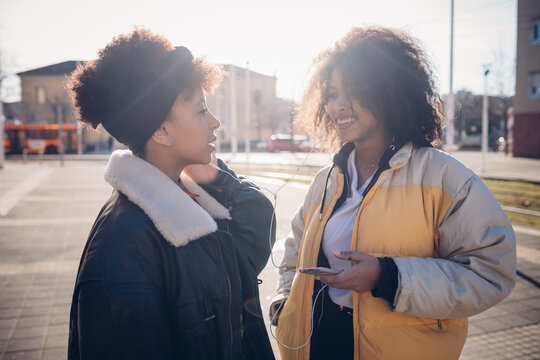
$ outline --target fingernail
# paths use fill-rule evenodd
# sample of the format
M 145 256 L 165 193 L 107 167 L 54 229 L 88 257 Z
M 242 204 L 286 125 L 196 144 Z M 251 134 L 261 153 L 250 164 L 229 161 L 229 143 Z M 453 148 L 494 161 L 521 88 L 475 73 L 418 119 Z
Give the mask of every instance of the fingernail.
M 334 249 L 333 254 L 337 257 L 341 255 L 341 251 L 335 250 Z

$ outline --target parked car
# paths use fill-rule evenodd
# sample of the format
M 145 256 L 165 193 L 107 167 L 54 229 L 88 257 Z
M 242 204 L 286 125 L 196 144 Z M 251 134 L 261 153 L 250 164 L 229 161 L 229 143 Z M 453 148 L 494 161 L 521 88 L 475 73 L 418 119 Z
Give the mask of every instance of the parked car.
M 268 141 L 264 140 L 253 140 L 250 142 L 252 151 L 266 151 L 268 147 Z
M 293 136 L 286 134 L 275 134 L 270 136 L 270 140 L 268 143 L 268 150 L 272 152 L 287 151 L 294 151 L 298 152 L 309 151 L 309 137 L 302 135 L 293 135 Z

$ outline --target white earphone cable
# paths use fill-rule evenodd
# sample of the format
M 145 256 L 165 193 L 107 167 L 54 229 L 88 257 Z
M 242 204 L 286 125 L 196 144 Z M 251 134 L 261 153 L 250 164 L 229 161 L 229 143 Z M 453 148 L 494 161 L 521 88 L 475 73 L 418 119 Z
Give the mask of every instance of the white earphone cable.
M 282 300 L 278 308 L 274 313 L 269 326 L 269 330 L 272 337 L 282 346 L 288 349 L 294 350 L 298 350 L 306 346 L 310 340 L 313 334 L 314 316 L 315 307 L 320 294 L 328 285 L 325 284 L 318 292 L 313 303 L 313 306 L 311 320 L 311 327 L 310 334 L 306 341 L 301 346 L 293 347 L 284 344 L 279 340 L 277 338 L 272 330 L 272 323 L 274 322 L 275 318 L 280 312 L 285 302 L 285 299 Z M 274 192 L 264 187 L 257 185 L 259 188 L 267 191 L 273 195 L 273 211 L 270 224 L 270 229 L 273 229 L 276 212 L 278 193 L 281 190 L 294 180 L 295 176 L 299 173 L 300 169 L 304 166 L 307 160 L 313 151 L 314 147 L 312 147 L 300 165 L 296 169 L 292 176 Z M 231 174 L 223 170 L 214 164 L 210 163 L 212 167 L 216 168 L 217 170 L 226 174 L 234 178 Z M 271 251 L 270 256 L 271 262 L 274 267 L 278 269 L 281 268 L 274 262 L 273 252 Z M 272 250 L 272 231 L 270 231 L 268 240 L 270 248 Z M 321 319 L 323 313 L 321 311 Z

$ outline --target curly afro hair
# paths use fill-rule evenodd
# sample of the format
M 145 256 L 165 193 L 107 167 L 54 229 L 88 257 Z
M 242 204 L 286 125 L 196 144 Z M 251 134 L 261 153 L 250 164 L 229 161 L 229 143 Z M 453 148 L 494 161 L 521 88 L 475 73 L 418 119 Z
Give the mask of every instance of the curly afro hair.
M 349 32 L 331 48 L 320 54 L 313 62 L 314 71 L 307 90 L 304 94 L 296 121 L 303 124 L 311 135 L 320 140 L 325 147 L 335 150 L 341 145 L 334 123 L 325 109 L 328 99 L 328 89 L 333 70 L 338 68 L 342 71 L 344 84 L 350 98 L 358 101 L 380 121 L 384 122 L 386 128 L 396 141 L 402 143 L 411 141 L 417 146 L 425 146 L 440 139 L 442 135 L 443 114 L 442 109 L 443 104 L 436 90 L 431 67 L 426 56 L 415 40 L 398 30 L 380 27 L 354 28 Z
M 117 36 L 103 49 L 99 51 L 97 60 L 85 62 L 72 74 L 68 87 L 79 120 L 95 128 L 102 124 L 107 128 L 107 123 L 132 104 L 135 93 L 143 91 L 158 78 L 163 77 L 163 60 L 176 49 L 168 39 L 145 28 L 136 28 L 132 33 Z M 204 58 L 193 59 L 188 50 L 184 48 L 189 54 L 191 61 L 187 64 L 183 64 L 182 76 L 187 77 L 180 92 L 189 99 L 196 87 L 201 86 L 207 92 L 211 93 L 221 81 L 223 74 L 219 67 L 206 63 Z M 121 126 L 129 126 L 127 123 Z

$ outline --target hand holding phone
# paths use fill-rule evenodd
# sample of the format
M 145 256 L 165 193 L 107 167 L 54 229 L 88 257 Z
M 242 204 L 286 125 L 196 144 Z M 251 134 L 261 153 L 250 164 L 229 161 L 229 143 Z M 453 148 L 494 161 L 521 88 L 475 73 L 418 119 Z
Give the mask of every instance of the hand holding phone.
M 310 268 L 300 268 L 299 271 L 300 273 L 314 275 L 334 275 L 338 274 L 344 270 L 339 270 L 323 267 L 312 267 Z

